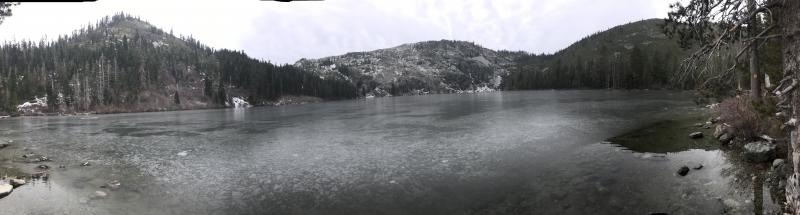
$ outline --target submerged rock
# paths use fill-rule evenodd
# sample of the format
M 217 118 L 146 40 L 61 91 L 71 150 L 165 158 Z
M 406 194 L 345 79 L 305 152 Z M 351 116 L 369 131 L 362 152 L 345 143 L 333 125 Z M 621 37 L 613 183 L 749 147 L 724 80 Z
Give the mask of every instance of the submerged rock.
M 744 149 L 745 156 L 749 162 L 764 162 L 769 161 L 775 158 L 776 146 L 765 141 L 758 141 L 756 142 L 752 142 L 745 145 Z
M 31 178 L 35 179 L 48 180 L 49 178 L 49 174 L 48 176 L 47 172 L 38 172 L 30 175 Z
M 106 192 L 102 191 L 95 191 L 92 195 L 91 197 L 94 198 L 103 198 L 107 197 L 108 194 Z
M 0 198 L 7 196 L 13 191 L 13 186 L 10 184 L 0 184 Z
M 689 136 L 691 138 L 696 139 L 701 138 L 703 137 L 703 133 L 701 132 L 692 132 L 694 133 L 690 133 Z
M 0 148 L 4 148 L 10 145 L 9 143 L 4 141 L 0 141 Z
M 104 185 L 101 186 L 101 188 L 116 189 L 118 189 L 121 185 L 121 184 L 118 180 L 114 180 L 109 182 Z
M 687 175 L 690 170 L 689 167 L 685 166 L 681 166 L 677 172 L 678 175 L 683 176 Z

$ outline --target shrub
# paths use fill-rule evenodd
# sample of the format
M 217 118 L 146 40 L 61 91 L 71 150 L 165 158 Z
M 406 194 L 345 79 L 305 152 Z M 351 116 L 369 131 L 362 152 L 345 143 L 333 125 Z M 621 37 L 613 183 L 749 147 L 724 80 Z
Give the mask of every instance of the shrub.
M 758 136 L 765 134 L 775 137 L 781 135 L 780 127 L 781 122 L 774 118 L 773 115 L 777 110 L 775 100 L 770 97 L 766 97 L 761 101 L 752 101 L 749 96 L 737 96 L 723 100 L 714 110 L 720 117 L 720 122 L 728 124 L 734 136 L 748 140 L 753 140 Z

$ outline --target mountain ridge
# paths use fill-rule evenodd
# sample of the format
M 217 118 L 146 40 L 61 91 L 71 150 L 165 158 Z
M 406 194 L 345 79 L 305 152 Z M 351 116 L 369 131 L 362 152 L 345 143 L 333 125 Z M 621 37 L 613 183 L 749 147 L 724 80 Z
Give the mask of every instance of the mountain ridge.
M 468 93 L 501 90 L 556 88 L 638 88 L 652 86 L 667 86 L 667 80 L 637 80 L 644 75 L 630 71 L 651 70 L 646 74 L 672 72 L 675 62 L 657 59 L 677 59 L 682 54 L 672 48 L 675 41 L 658 32 L 660 19 L 652 19 L 629 23 L 593 34 L 553 54 L 537 55 L 521 51 L 491 50 L 473 42 L 447 40 L 429 41 L 402 44 L 394 47 L 313 59 L 302 59 L 290 65 L 276 65 L 247 56 L 243 51 L 210 48 L 191 37 L 175 36 L 140 19 L 123 13 L 109 17 L 51 42 L 40 41 L 38 45 L 28 41 L 0 46 L 0 111 L 8 113 L 22 112 L 16 105 L 44 97 L 47 105 L 34 111 L 55 112 L 129 112 L 226 107 L 235 106 L 233 100 L 256 105 L 275 104 L 284 96 L 316 97 L 328 99 L 444 93 Z M 629 47 L 620 41 L 624 38 L 647 38 L 651 44 L 635 44 Z M 670 57 L 648 54 L 660 51 L 651 47 L 670 47 L 665 51 Z M 594 43 L 609 47 L 602 50 Z M 637 64 L 629 59 L 641 61 Z

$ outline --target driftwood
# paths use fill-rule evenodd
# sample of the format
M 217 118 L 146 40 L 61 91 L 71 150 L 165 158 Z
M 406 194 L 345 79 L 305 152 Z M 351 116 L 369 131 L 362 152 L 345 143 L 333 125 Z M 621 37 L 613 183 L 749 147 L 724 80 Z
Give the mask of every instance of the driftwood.
M 798 83 L 799 82 L 795 79 L 791 79 L 791 84 L 781 91 L 780 88 L 776 88 L 775 93 L 778 97 L 779 96 L 785 95 L 794 90 Z

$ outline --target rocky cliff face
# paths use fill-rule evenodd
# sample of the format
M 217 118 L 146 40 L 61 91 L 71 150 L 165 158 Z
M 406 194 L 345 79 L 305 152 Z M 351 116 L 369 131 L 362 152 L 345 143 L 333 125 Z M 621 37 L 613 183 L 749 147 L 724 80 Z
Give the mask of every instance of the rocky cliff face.
M 302 59 L 294 64 L 295 66 L 315 73 L 326 79 L 342 79 L 347 80 L 354 84 L 362 95 L 369 96 L 379 96 L 402 95 L 436 93 L 454 93 L 498 90 L 503 77 L 509 73 L 507 67 L 513 65 L 516 56 L 511 53 L 494 51 L 469 42 L 441 40 L 401 45 L 397 47 L 366 52 L 358 52 L 318 59 Z

